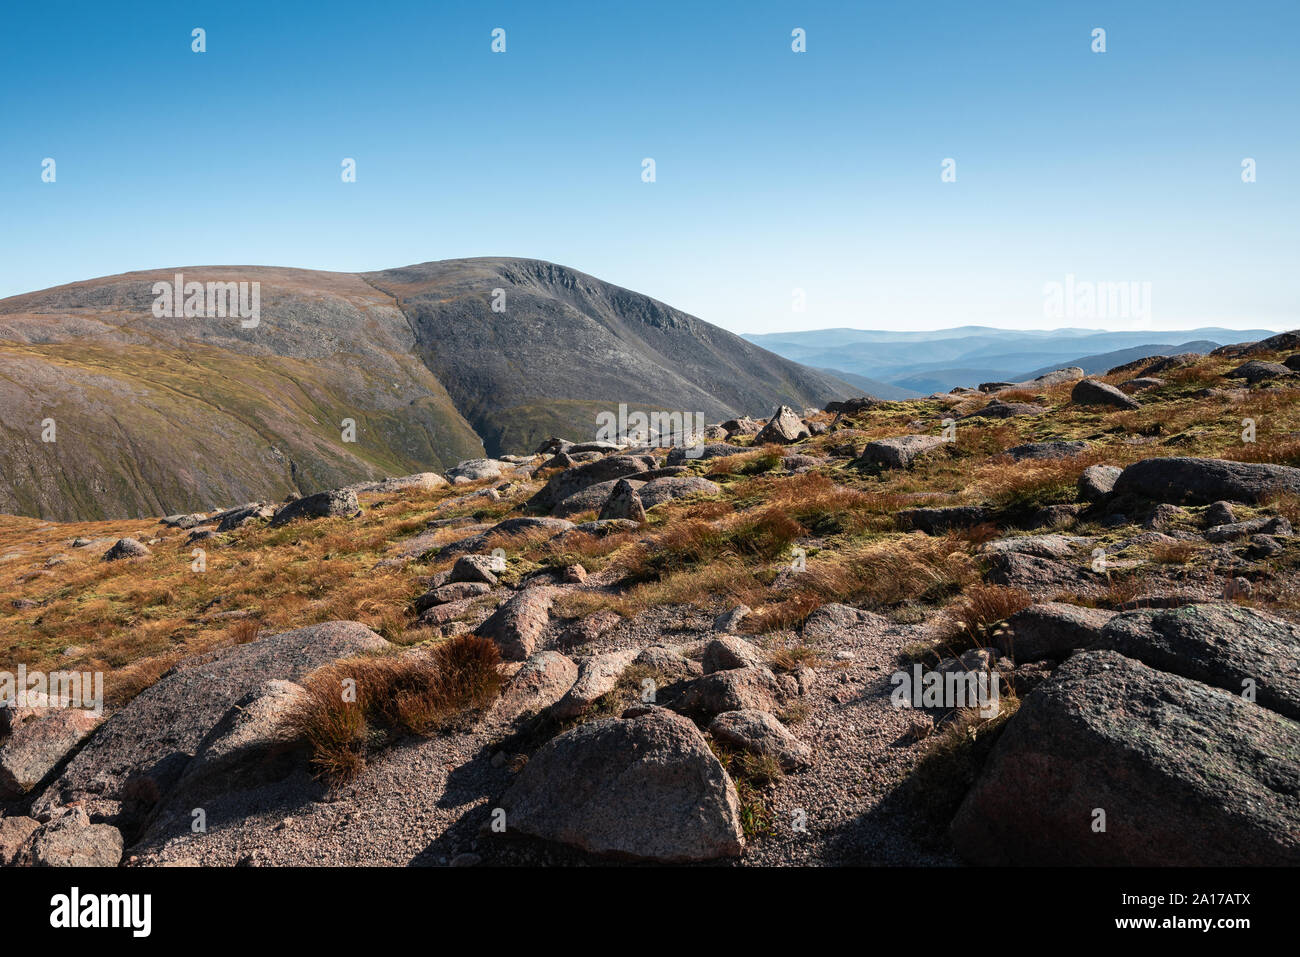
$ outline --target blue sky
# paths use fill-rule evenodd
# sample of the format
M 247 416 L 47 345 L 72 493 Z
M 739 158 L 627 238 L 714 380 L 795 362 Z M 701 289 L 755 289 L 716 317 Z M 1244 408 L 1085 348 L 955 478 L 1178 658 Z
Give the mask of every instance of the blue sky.
M 62 3 L 9 5 L 0 38 L 0 296 L 133 269 L 202 264 L 262 264 L 359 271 L 460 256 L 513 255 L 553 260 L 651 295 L 738 333 L 841 326 L 916 330 L 970 324 L 1043 328 L 1045 282 L 1151 282 L 1150 319 L 1061 323 L 1099 327 L 1300 326 L 1300 3 L 1288 0 L 1236 4 L 1201 2 L 562 3 L 416 2 L 324 3 Z M 207 53 L 191 53 L 191 28 L 207 30 Z M 357 182 L 340 182 L 342 158 L 356 158 Z M 807 30 L 807 53 L 790 51 L 792 28 Z M 490 52 L 494 27 L 506 29 L 507 53 Z M 1257 160 L 1257 182 L 1240 181 L 1244 157 Z M 1091 52 L 1093 28 L 1106 29 L 1107 53 Z M 957 182 L 940 182 L 942 160 L 956 159 Z M 657 182 L 641 182 L 642 158 L 655 158 Z M 57 182 L 41 182 L 43 158 L 56 159 Z M 806 310 L 793 312 L 793 289 L 804 290 Z

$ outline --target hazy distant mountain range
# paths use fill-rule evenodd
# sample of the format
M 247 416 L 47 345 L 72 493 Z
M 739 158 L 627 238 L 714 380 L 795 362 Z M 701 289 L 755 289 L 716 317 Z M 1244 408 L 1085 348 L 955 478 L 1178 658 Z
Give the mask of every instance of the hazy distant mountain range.
M 905 398 L 987 381 L 1022 381 L 1063 366 L 1079 366 L 1090 372 L 1099 372 L 1132 359 L 1177 352 L 1207 352 L 1220 344 L 1265 339 L 1277 330 L 1208 327 L 1177 331 L 1164 330 L 1108 331 L 1073 328 L 1050 330 L 1006 330 L 973 325 L 943 330 L 909 332 L 837 328 L 797 332 L 745 335 L 746 339 L 784 357 L 863 386 L 863 379 L 876 381 L 878 388 L 870 391 L 882 398 Z

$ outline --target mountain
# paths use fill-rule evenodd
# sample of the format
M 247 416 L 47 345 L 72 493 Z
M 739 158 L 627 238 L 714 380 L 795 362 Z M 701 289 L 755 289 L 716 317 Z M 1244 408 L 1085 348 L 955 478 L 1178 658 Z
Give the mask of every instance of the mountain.
M 824 373 L 803 367 L 653 299 L 556 264 L 526 259 L 482 258 L 434 262 L 361 275 L 269 267 L 190 267 L 143 271 L 84 281 L 0 300 L 0 431 L 0 511 L 63 520 L 159 514 L 299 494 L 389 475 L 446 468 L 465 458 L 529 448 L 548 435 L 590 440 L 598 412 L 628 407 L 700 413 L 710 422 L 741 414 L 768 414 L 782 402 L 801 408 L 858 391 Z M 238 318 L 158 318 L 154 283 L 173 282 L 178 273 L 186 283 L 260 283 L 258 325 L 246 328 Z M 345 419 L 355 423 L 355 441 L 345 441 Z
M 1273 334 L 1273 330 L 1234 330 L 1211 327 L 1180 331 L 1110 331 L 1069 328 L 1054 330 L 1011 330 L 969 326 L 943 330 L 906 332 L 838 328 L 745 336 L 749 340 L 791 360 L 819 368 L 833 368 L 848 374 L 863 376 L 914 392 L 926 394 L 984 381 L 1022 380 L 1030 370 L 1079 365 L 1078 358 L 1146 346 L 1157 335 L 1164 344 L 1155 350 L 1192 351 L 1193 343 L 1221 343 L 1263 339 Z

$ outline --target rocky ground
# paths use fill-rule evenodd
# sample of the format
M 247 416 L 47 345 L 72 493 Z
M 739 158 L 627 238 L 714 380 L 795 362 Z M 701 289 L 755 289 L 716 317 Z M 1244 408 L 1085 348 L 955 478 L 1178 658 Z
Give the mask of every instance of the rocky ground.
M 0 863 L 48 865 L 500 865 L 665 862 L 721 865 L 918 864 L 1294 864 L 1300 861 L 1300 552 L 1290 526 L 1300 518 L 1300 336 L 1291 334 L 1210 354 L 1151 358 L 1091 380 L 1074 370 L 904 402 L 853 401 L 712 425 L 702 444 L 683 448 L 549 440 L 532 452 L 275 503 L 253 502 L 213 513 L 74 525 L 0 519 L 3 660 L 32 670 L 104 671 L 108 706 L 101 716 L 39 697 L 0 709 Z M 899 700 L 900 674 L 977 681 L 997 690 L 995 701 Z

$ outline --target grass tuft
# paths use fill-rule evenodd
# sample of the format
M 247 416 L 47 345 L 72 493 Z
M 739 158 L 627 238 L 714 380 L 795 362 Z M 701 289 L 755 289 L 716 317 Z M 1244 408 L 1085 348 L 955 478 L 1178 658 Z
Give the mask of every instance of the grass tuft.
M 396 740 L 411 735 L 427 735 L 447 727 L 466 712 L 487 706 L 500 691 L 499 652 L 494 641 L 464 634 L 439 645 L 398 656 L 353 658 L 333 663 L 310 674 L 303 683 L 306 694 L 285 718 L 286 729 L 309 745 L 317 774 L 335 788 L 357 778 L 369 758 Z

